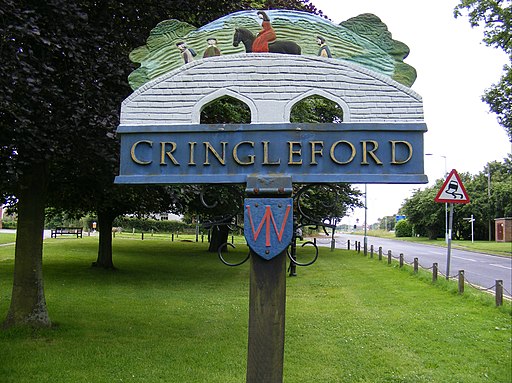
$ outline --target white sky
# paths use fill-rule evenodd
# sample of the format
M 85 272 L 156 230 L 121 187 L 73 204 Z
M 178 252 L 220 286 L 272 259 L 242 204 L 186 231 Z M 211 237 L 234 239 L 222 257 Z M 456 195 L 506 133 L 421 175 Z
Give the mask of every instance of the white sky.
M 512 149 L 505 130 L 497 123 L 496 116 L 488 111 L 488 106 L 480 99 L 485 90 L 500 79 L 503 66 L 507 61 L 507 56 L 503 51 L 487 47 L 482 43 L 483 33 L 481 29 L 472 29 L 466 16 L 454 19 L 453 10 L 459 0 L 310 0 L 316 7 L 321 10 L 336 24 L 363 13 L 374 13 L 386 24 L 394 39 L 401 41 L 409 46 L 411 53 L 405 61 L 417 70 L 418 78 L 411 88 L 423 97 L 425 120 L 428 130 L 424 137 L 425 153 L 435 154 L 424 158 L 425 169 L 430 185 L 438 178 L 444 178 L 445 166 L 445 155 L 447 172 L 454 168 L 460 173 L 467 172 L 475 174 L 482 170 L 488 161 L 502 161 Z M 426 185 L 368 185 L 368 224 L 374 223 L 383 216 L 396 214 L 405 198 L 411 197 L 412 191 Z M 358 209 L 351 216 L 344 218 L 343 223 L 354 224 L 357 217 L 361 225 L 364 221 L 364 209 Z M 362 184 L 360 190 L 365 191 Z

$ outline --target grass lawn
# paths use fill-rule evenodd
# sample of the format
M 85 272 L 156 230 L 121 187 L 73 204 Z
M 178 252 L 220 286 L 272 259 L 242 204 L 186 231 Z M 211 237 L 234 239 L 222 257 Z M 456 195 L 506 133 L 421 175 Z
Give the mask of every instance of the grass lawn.
M 13 243 L 15 242 L 16 234 L 14 233 L 0 233 L 0 245 L 3 244 Z
M 149 241 L 121 236 L 114 238 L 114 262 L 119 269 L 115 273 L 89 267 L 96 257 L 97 237 L 49 239 L 45 241 L 44 269 L 46 298 L 51 318 L 57 326 L 51 330 L 33 331 L 28 329 L 0 330 L 0 383 L 47 382 L 180 382 L 244 382 L 246 369 L 249 264 L 233 268 L 223 265 L 216 256 L 205 251 L 207 244 L 154 239 Z M 494 382 L 510 383 L 512 379 L 512 345 L 511 304 L 496 309 L 492 297 L 476 291 L 459 296 L 455 284 L 440 279 L 434 286 L 426 272 L 415 275 L 408 269 L 400 269 L 350 251 L 320 248 L 320 257 L 314 265 L 298 269 L 298 276 L 287 280 L 287 307 L 284 382 L 339 383 Z M 12 287 L 13 246 L 0 247 L 0 320 L 6 317 Z M 247 250 L 243 247 L 239 255 L 244 256 Z

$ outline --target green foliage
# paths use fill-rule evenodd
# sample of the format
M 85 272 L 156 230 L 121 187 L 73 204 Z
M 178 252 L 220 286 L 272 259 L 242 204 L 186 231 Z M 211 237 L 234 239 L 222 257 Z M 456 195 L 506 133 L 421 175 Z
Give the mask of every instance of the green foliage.
M 454 205 L 453 237 L 457 239 L 471 239 L 471 224 L 464 218 L 470 218 L 472 214 L 475 219 L 474 226 L 474 239 L 489 239 L 489 222 L 494 230 L 494 218 L 512 217 L 512 153 L 502 163 L 495 161 L 487 164 L 484 170 L 475 175 L 464 173 L 460 175 L 470 199 L 470 204 Z M 435 186 L 415 191 L 412 196 L 405 201 L 401 210 L 407 215 L 409 222 L 413 225 L 415 233 L 433 239 L 442 236 L 445 228 L 445 205 L 441 203 L 436 203 L 434 199 L 442 184 L 442 180 L 438 180 Z
M 236 123 L 243 124 L 247 124 L 251 123 L 251 112 L 249 107 L 241 101 L 232 97 L 226 96 L 220 98 L 209 104 L 201 111 L 201 124 L 232 124 Z
M 445 227 L 445 206 L 434 201 L 436 195 L 442 184 L 442 180 L 438 180 L 436 185 L 423 190 L 417 189 L 410 198 L 406 199 L 401 209 L 414 229 L 415 233 L 421 236 L 426 236 L 431 240 L 443 235 Z
M 484 94 L 483 99 L 489 106 L 490 110 L 497 115 L 498 121 L 501 126 L 504 127 L 508 134 L 510 140 L 512 143 L 512 69 L 510 65 L 505 65 L 504 70 L 505 72 L 498 83 L 491 86 Z
M 290 122 L 295 123 L 339 123 L 343 121 L 343 111 L 337 103 L 320 96 L 311 96 L 302 100 L 295 104 L 291 111 Z
M 396 223 L 395 228 L 395 236 L 398 237 L 412 237 L 413 233 L 413 228 L 409 221 L 407 219 L 403 219 Z
M 512 63 L 512 6 L 509 1 L 493 0 L 461 0 L 454 10 L 455 17 L 461 16 L 463 12 L 467 12 L 470 23 L 472 27 L 483 26 L 484 30 L 484 36 L 483 40 L 486 45 L 495 47 L 501 49 L 508 54 Z M 499 82 L 486 91 L 482 99 L 489 105 L 491 111 L 497 114 L 500 125 L 507 131 L 510 141 L 512 141 L 512 106 L 511 102 L 512 90 L 512 76 L 510 64 L 504 67 L 504 73 Z
M 119 217 L 114 220 L 113 226 L 117 227 L 121 227 L 123 231 L 130 231 L 134 230 L 137 232 L 148 232 L 155 231 L 153 232 L 172 233 L 183 232 L 184 229 L 195 229 L 195 225 L 189 224 L 184 223 L 179 221 L 157 220 L 151 219 L 143 219 L 124 217 Z

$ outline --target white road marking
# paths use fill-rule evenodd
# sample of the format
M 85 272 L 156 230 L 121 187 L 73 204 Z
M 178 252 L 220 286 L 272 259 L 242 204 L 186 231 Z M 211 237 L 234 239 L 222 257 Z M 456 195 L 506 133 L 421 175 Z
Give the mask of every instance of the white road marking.
M 499 268 L 503 268 L 508 270 L 512 270 L 512 267 L 509 267 L 497 264 L 490 264 L 490 266 L 498 267 Z
M 476 260 L 467 258 L 458 256 L 451 256 L 454 258 L 460 259 L 473 262 L 479 262 Z

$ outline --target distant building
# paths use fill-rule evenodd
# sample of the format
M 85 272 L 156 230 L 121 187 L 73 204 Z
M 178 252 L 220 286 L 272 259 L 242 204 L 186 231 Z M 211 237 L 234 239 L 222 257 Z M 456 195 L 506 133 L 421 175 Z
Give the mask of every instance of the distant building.
M 507 217 L 505 218 L 499 218 L 495 219 L 495 236 L 497 242 L 512 242 L 512 217 Z

